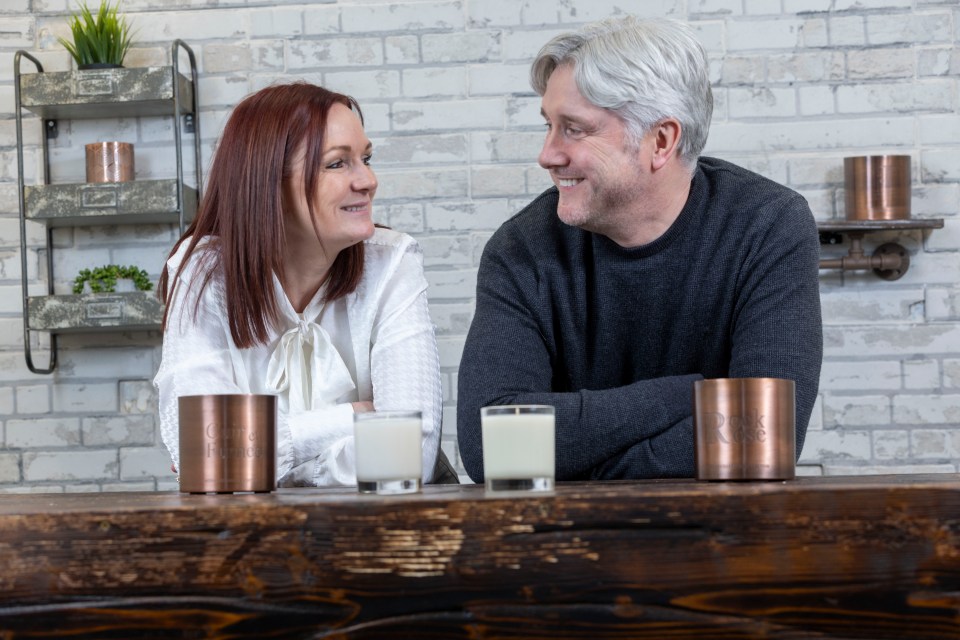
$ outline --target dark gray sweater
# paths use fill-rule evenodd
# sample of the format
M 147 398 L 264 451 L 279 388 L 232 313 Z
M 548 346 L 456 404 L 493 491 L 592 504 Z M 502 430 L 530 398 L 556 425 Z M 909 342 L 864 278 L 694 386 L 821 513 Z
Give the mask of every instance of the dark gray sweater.
M 556 215 L 558 192 L 551 188 L 499 228 L 484 249 L 479 271 L 476 309 L 459 370 L 457 435 L 464 466 L 474 481 L 483 481 L 480 407 L 497 404 L 547 404 L 557 407 L 557 480 L 672 477 L 693 476 L 692 386 L 697 379 L 727 377 L 779 377 L 796 381 L 797 453 L 799 457 L 817 391 L 822 357 L 822 335 L 818 279 L 819 241 L 815 221 L 805 200 L 797 193 L 759 175 L 718 159 L 700 158 L 686 206 L 670 229 L 653 243 L 627 250 L 605 237 L 563 224 Z

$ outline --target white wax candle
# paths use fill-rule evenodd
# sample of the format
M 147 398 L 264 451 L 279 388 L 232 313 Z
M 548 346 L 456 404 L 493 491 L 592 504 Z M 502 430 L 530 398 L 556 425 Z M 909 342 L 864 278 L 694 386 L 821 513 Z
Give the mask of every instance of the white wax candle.
M 355 422 L 355 443 L 357 480 L 361 482 L 372 482 L 390 480 L 420 479 L 422 475 L 421 442 L 421 420 L 416 418 L 379 418 Z
M 485 479 L 497 479 L 555 478 L 555 421 L 553 414 L 499 414 L 482 416 L 482 441 Z

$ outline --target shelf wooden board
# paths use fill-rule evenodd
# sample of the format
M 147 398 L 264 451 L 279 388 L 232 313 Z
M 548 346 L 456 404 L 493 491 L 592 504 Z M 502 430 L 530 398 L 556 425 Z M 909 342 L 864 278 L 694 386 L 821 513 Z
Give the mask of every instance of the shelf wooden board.
M 106 118 L 173 115 L 173 66 L 103 69 L 95 70 L 25 74 L 20 77 L 22 107 L 47 119 L 59 119 Z M 177 74 L 181 114 L 192 112 L 193 92 L 192 83 L 181 74 Z
M 32 330 L 56 333 L 77 333 L 125 330 L 158 330 L 162 320 L 163 306 L 157 298 L 155 290 L 130 292 L 28 297 L 28 327 Z
M 840 232 L 863 231 L 899 230 L 914 229 L 938 229 L 944 226 L 944 219 L 926 219 L 917 218 L 913 219 L 891 220 L 843 220 L 817 221 L 818 231 L 831 231 Z
M 163 179 L 159 180 L 140 180 L 125 182 L 40 185 L 24 187 L 25 213 L 26 219 L 42 222 L 51 227 L 86 226 L 102 224 L 133 224 L 174 223 L 178 221 L 180 205 L 177 196 L 177 179 Z M 197 208 L 197 193 L 195 188 L 184 185 L 183 192 L 184 220 L 192 220 Z

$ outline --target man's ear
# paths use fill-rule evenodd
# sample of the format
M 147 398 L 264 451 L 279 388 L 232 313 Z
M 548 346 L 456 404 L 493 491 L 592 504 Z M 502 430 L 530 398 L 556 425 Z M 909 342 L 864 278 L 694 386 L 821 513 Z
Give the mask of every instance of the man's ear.
M 676 120 L 671 118 L 662 121 L 655 125 L 653 132 L 653 142 L 654 146 L 651 161 L 651 167 L 654 171 L 665 166 L 677 153 L 682 133 L 682 128 L 680 123 Z

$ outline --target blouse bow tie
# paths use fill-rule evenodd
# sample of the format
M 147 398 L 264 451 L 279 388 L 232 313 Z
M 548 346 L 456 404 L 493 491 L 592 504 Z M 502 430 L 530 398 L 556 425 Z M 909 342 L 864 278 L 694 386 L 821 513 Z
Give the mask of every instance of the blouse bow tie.
M 299 325 L 284 333 L 270 358 L 267 371 L 267 387 L 279 393 L 289 390 L 289 404 L 291 411 L 299 408 L 310 410 L 315 406 L 334 405 L 339 397 L 355 388 L 351 375 L 341 356 L 332 343 L 329 334 L 317 323 L 301 321 Z

